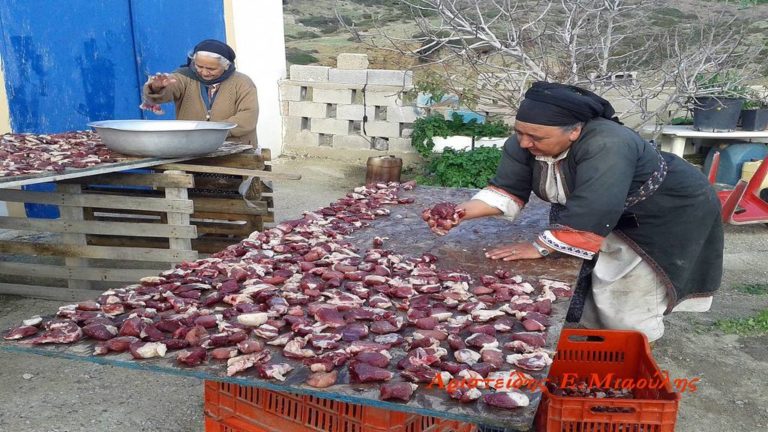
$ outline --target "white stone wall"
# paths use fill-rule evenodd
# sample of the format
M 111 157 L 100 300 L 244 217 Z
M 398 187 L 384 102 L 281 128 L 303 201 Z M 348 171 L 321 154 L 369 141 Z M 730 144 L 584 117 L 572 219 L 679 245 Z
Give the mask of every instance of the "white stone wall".
M 283 140 L 286 148 L 326 147 L 344 150 L 374 150 L 390 152 L 413 152 L 410 140 L 412 124 L 422 113 L 415 105 L 403 103 L 403 94 L 413 89 L 412 71 L 368 69 L 368 59 L 366 54 L 340 54 L 337 59 L 337 67 L 291 65 L 289 79 L 280 82 L 280 97 L 284 128 Z

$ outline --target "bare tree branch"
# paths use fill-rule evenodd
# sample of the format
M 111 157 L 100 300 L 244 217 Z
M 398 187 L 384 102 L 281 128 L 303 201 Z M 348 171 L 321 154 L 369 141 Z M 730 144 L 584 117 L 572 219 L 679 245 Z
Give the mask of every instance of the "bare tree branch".
M 715 6 L 693 23 L 664 31 L 647 25 L 650 15 L 661 2 L 642 0 L 399 0 L 409 9 L 420 34 L 408 39 L 391 37 L 379 28 L 378 35 L 365 35 L 355 31 L 354 26 L 341 21 L 355 35 L 373 46 L 418 58 L 422 67 L 436 71 L 445 79 L 446 88 L 485 107 L 491 106 L 511 112 L 515 110 L 526 88 L 535 80 L 557 81 L 587 86 L 611 100 L 618 99 L 622 115 L 640 125 L 657 122 L 683 106 L 690 97 L 703 90 L 701 76 L 727 73 L 739 78 L 730 80 L 733 88 L 753 76 L 755 48 L 743 43 L 745 33 L 737 18 L 726 5 L 719 9 Z

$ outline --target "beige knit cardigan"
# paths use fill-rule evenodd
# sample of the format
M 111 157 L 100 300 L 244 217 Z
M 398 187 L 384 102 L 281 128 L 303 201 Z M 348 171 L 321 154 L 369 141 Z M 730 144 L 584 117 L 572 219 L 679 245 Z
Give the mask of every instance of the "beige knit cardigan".
M 232 76 L 221 83 L 217 92 L 210 114 L 210 121 L 231 122 L 238 126 L 230 130 L 227 140 L 247 144 L 258 147 L 256 128 L 258 116 L 258 102 L 256 86 L 248 76 L 236 71 Z M 143 88 L 143 95 L 146 101 L 157 104 L 173 101 L 175 105 L 176 118 L 180 120 L 206 120 L 206 110 L 201 95 L 199 82 L 178 73 L 171 73 L 176 81 L 157 93 L 152 94 L 147 81 Z

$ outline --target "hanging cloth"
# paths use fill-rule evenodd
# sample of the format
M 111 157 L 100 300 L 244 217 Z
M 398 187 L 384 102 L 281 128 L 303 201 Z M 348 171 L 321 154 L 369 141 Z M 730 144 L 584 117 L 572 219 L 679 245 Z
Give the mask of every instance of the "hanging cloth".
M 210 121 L 211 115 L 212 106 L 218 93 L 219 84 L 204 85 L 203 83 L 200 83 L 201 98 L 202 98 L 206 112 L 206 121 Z

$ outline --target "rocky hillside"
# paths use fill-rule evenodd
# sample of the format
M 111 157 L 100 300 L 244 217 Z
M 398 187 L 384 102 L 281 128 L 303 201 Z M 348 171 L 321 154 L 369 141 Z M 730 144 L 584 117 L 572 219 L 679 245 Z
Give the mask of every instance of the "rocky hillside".
M 383 31 L 390 37 L 408 38 L 419 32 L 410 16 L 408 8 L 399 0 L 283 0 L 288 64 L 316 64 L 334 66 L 336 54 L 343 52 L 363 52 L 368 53 L 372 68 L 391 68 L 408 67 L 414 61 L 388 49 L 376 49 L 362 43 L 339 22 L 339 16 L 361 34 L 376 35 Z M 747 37 L 748 43 L 765 46 L 768 55 L 768 0 L 717 1 L 713 0 L 681 0 L 677 1 L 657 1 L 646 24 L 651 27 L 671 28 L 696 19 L 697 14 L 712 9 L 715 4 L 726 4 L 730 13 L 736 16 L 740 22 L 748 25 Z M 387 46 L 386 38 L 379 38 L 381 45 Z

